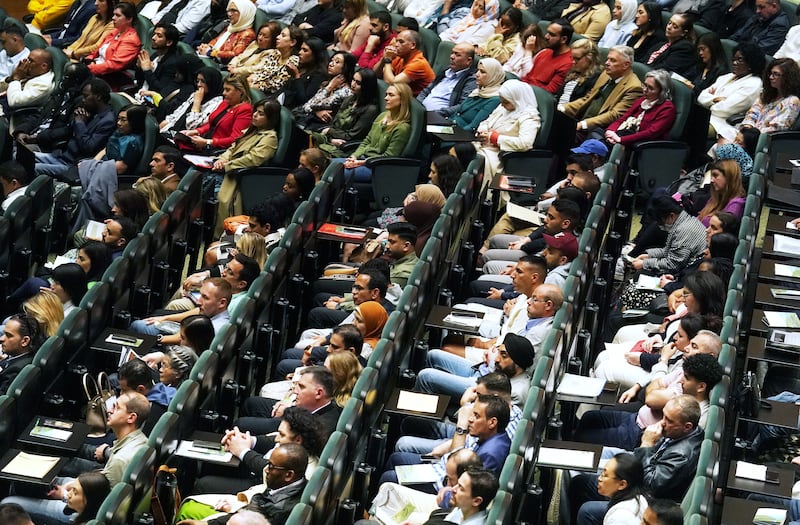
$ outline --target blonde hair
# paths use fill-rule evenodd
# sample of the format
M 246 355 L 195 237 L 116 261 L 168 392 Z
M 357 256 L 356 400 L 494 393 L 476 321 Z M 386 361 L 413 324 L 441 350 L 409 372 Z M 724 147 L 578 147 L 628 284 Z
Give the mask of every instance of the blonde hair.
M 336 386 L 333 397 L 337 405 L 343 408 L 351 396 L 353 389 L 362 370 L 362 367 L 354 353 L 347 351 L 343 352 L 338 352 L 328 355 L 327 360 L 327 367 L 331 372 L 334 378 Z
M 393 110 L 387 110 L 387 114 L 385 120 L 387 131 L 402 123 L 410 123 L 411 117 L 410 109 L 411 101 L 413 97 L 411 89 L 409 85 L 405 83 L 395 83 L 389 85 L 387 89 L 395 88 L 400 98 L 400 103 L 397 109 Z
M 236 243 L 237 250 L 241 253 L 256 260 L 259 266 L 263 268 L 267 258 L 266 242 L 264 236 L 253 232 L 247 232 L 242 234 Z
M 60 325 L 64 318 L 64 312 L 62 304 L 59 298 L 54 292 L 47 290 L 43 290 L 38 293 L 23 303 L 22 308 L 24 312 L 34 318 L 42 328 L 44 335 L 48 337 L 56 335 Z
M 573 67 L 568 72 L 565 78 L 565 82 L 577 79 L 581 81 L 588 79 L 600 71 L 602 66 L 600 54 L 597 44 L 590 39 L 585 38 L 574 41 L 570 46 L 570 50 L 582 50 L 590 57 L 591 65 L 585 72 L 580 72 Z
M 233 87 L 242 93 L 242 102 L 252 103 L 250 91 L 250 87 L 245 75 L 239 75 L 233 74 L 224 79 L 223 84 L 227 84 Z
M 147 199 L 149 210 L 151 214 L 159 211 L 167 197 L 167 192 L 165 187 L 161 181 L 154 177 L 147 177 L 137 184 L 135 189 Z

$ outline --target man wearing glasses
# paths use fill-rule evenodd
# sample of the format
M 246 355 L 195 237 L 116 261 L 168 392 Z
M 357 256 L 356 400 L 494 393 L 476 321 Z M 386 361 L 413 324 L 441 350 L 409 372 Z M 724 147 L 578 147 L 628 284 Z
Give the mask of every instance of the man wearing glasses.
M 308 455 L 306 451 L 301 445 L 292 443 L 282 445 L 274 449 L 263 471 L 265 490 L 254 495 L 246 506 L 242 507 L 239 512 L 253 511 L 261 514 L 267 518 L 270 523 L 285 523 L 295 505 L 299 503 L 302 494 L 307 482 L 304 476 L 308 462 Z M 191 519 L 179 521 L 177 525 L 224 525 L 237 514 L 228 514 L 206 521 Z

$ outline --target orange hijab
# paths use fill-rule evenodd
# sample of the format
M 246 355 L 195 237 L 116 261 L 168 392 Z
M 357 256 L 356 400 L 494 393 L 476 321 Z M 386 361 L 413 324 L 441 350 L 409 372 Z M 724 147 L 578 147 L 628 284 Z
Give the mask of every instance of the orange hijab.
M 363 335 L 363 341 L 368 344 L 374 349 L 381 336 L 382 331 L 388 319 L 388 314 L 382 305 L 375 301 L 366 301 L 358 306 L 356 310 L 360 312 L 365 326 L 365 332 Z

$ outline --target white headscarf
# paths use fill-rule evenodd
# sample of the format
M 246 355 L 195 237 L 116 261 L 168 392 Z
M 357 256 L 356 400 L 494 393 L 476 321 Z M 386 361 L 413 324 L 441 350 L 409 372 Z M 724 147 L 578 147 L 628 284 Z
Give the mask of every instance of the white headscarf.
M 512 79 L 503 83 L 499 91 L 499 96 L 504 100 L 511 102 L 516 108 L 512 111 L 507 111 L 504 119 L 520 119 L 528 115 L 532 115 L 538 118 L 538 104 L 532 86 L 519 80 Z
M 252 28 L 257 8 L 254 3 L 248 0 L 231 0 L 228 4 L 228 9 L 234 8 L 239 10 L 240 15 L 238 23 L 235 25 L 230 25 L 226 28 L 228 32 L 233 33 L 239 32 L 248 28 Z
M 610 23 L 615 29 L 620 30 L 627 24 L 633 24 L 638 5 L 637 0 L 619 0 L 621 4 L 621 15 L 620 20 L 612 20 Z
M 505 73 L 502 66 L 499 61 L 493 58 L 484 58 L 479 61 L 479 65 L 483 65 L 486 72 L 486 85 L 482 87 L 478 87 L 470 93 L 469 97 L 475 97 L 488 98 L 498 96 L 501 86 L 505 80 Z

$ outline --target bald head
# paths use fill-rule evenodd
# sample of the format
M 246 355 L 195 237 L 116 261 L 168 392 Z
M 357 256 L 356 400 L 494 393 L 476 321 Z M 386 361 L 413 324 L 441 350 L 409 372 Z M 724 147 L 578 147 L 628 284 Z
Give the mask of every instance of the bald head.
M 454 46 L 451 52 L 449 66 L 452 71 L 461 71 L 468 68 L 472 65 L 475 53 L 474 46 L 466 43 L 461 43 Z
M 688 356 L 696 354 L 709 354 L 714 356 L 718 356 L 721 350 L 722 343 L 718 334 L 708 330 L 700 330 L 690 342 L 690 344 L 684 352 L 685 356 Z

